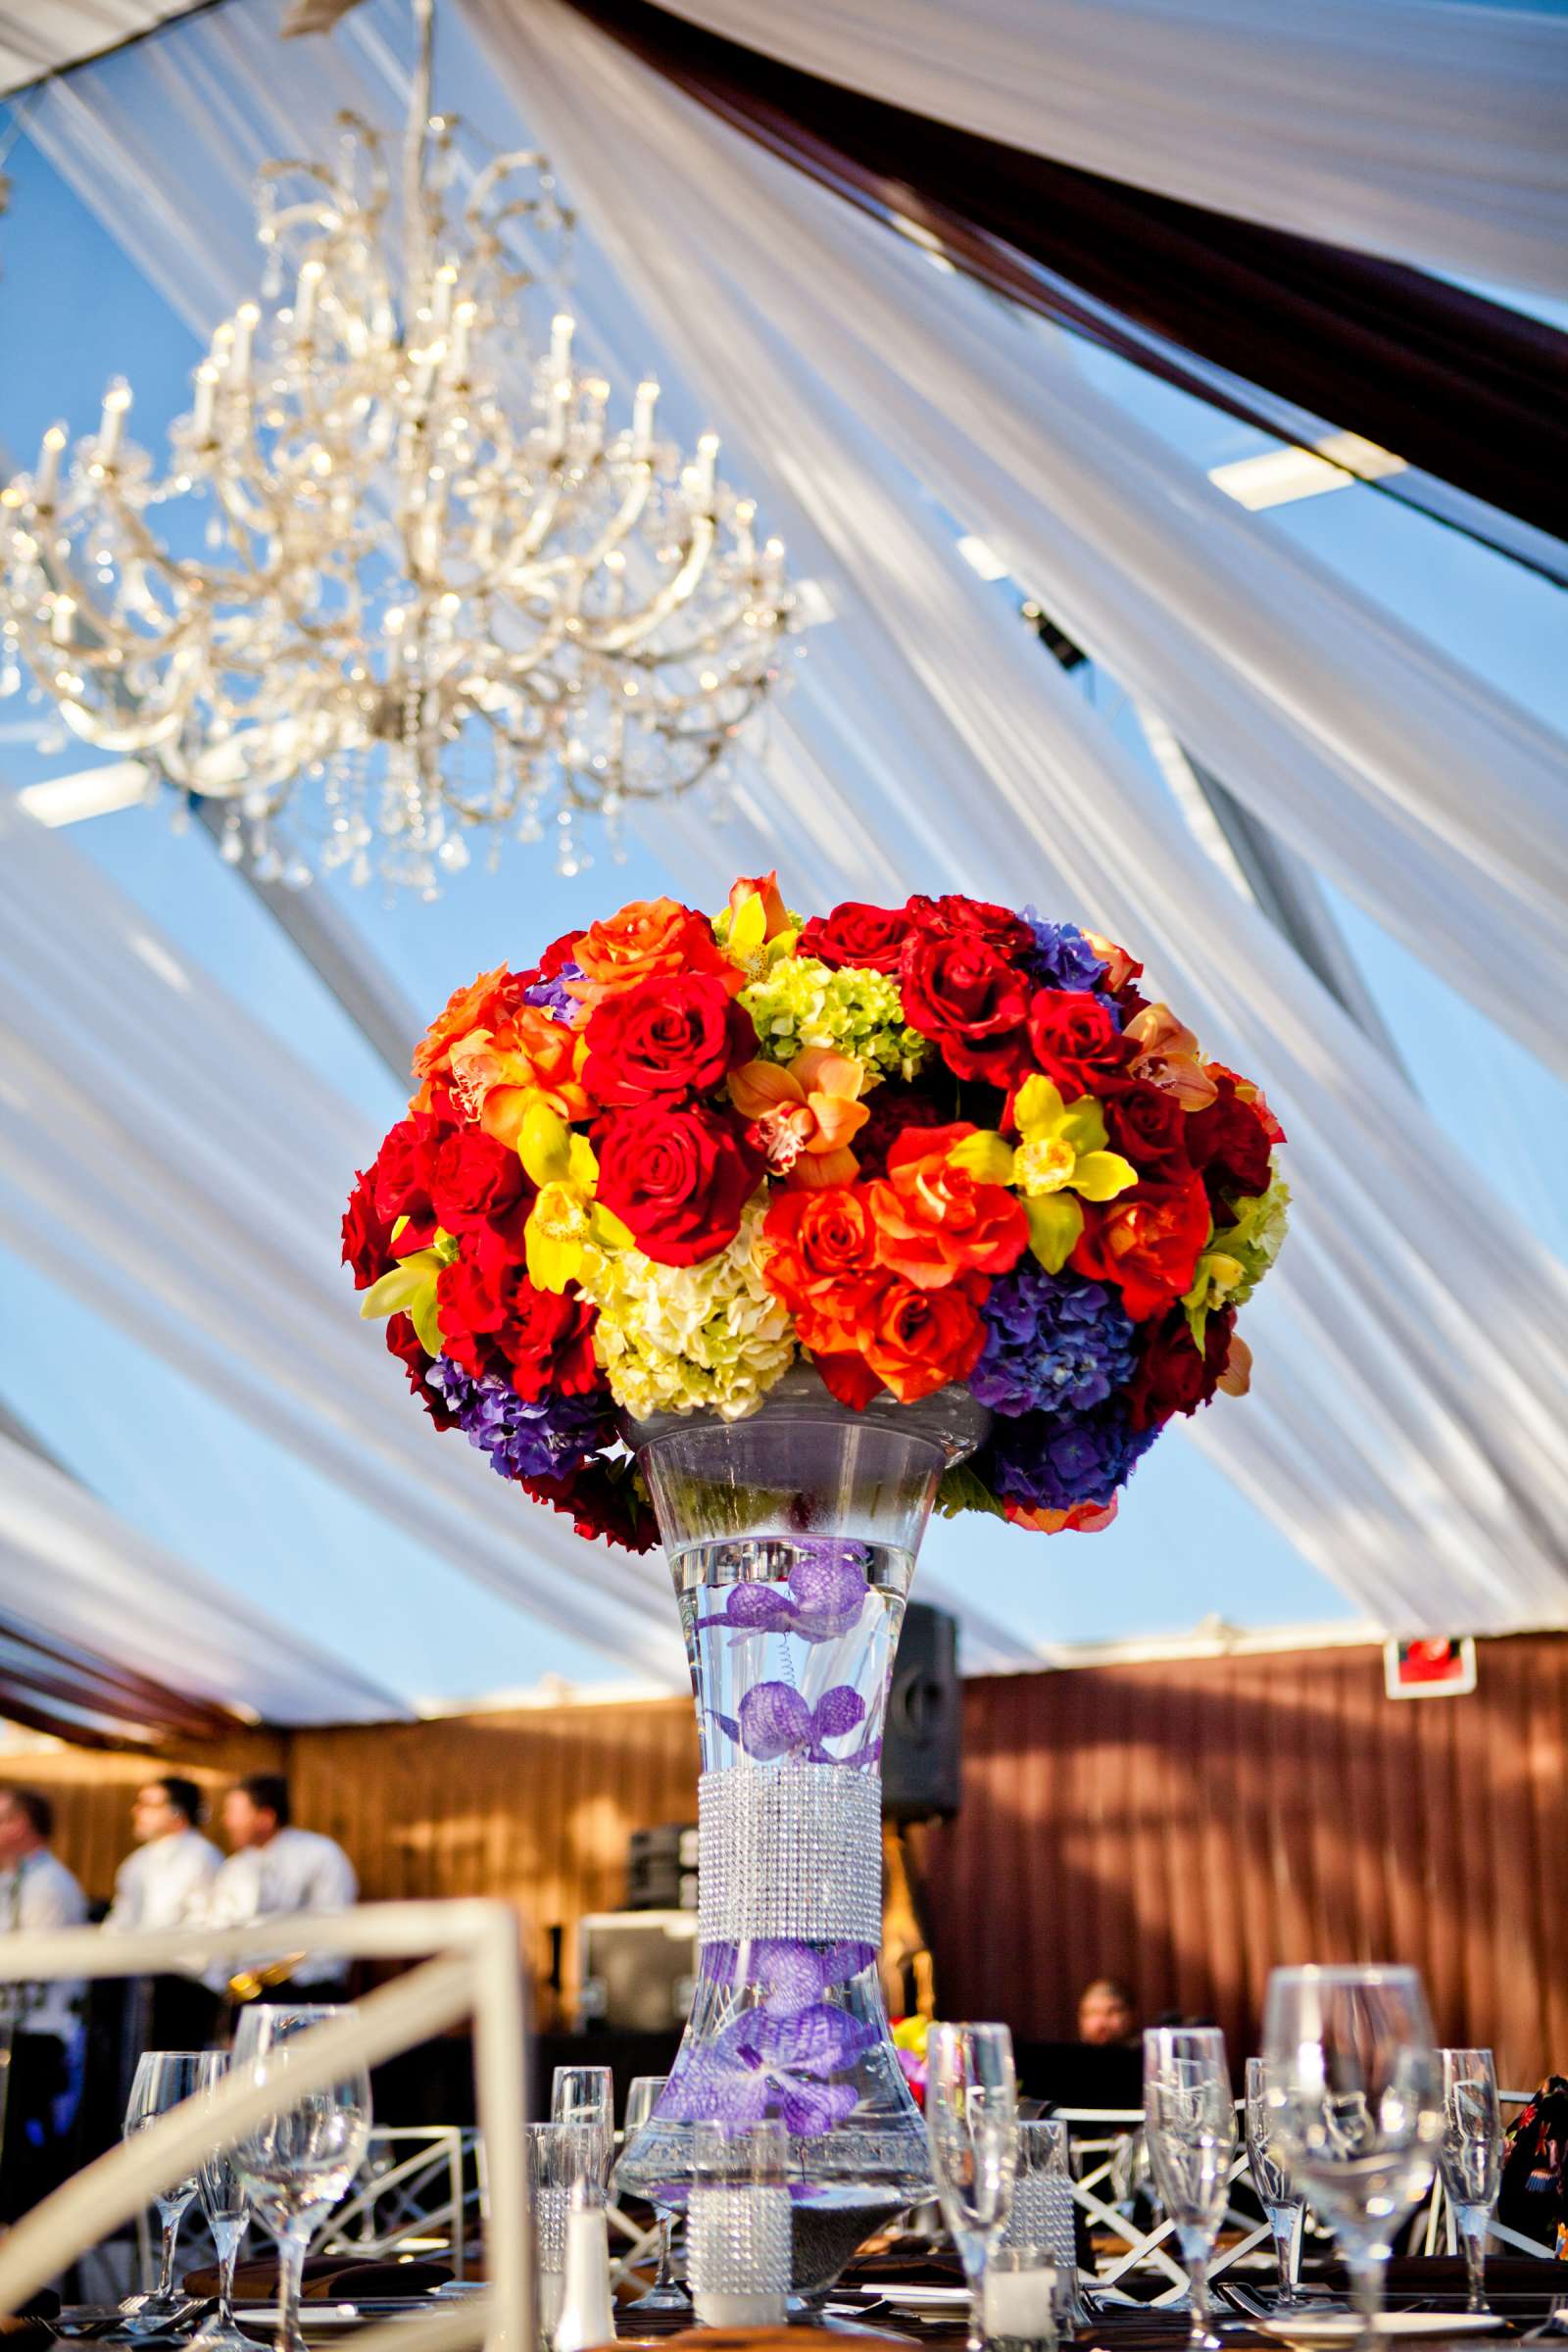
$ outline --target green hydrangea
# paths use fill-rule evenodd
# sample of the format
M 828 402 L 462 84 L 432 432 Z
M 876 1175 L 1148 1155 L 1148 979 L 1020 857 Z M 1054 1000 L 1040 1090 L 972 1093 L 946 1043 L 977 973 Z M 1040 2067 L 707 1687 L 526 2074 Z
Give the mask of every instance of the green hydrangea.
M 1199 1263 L 1194 1284 L 1183 1301 L 1194 1340 L 1202 1348 L 1208 1312 L 1246 1304 L 1276 1259 L 1287 1230 L 1290 1190 L 1283 1177 L 1275 1174 L 1265 1194 L 1238 1200 L 1232 1225 L 1215 1229 Z
M 765 1284 L 757 1243 L 768 1197 L 763 1190 L 749 1202 L 736 1237 L 726 1249 L 691 1267 L 670 1267 L 657 1263 L 636 1248 L 609 1250 L 583 1272 L 583 1286 L 600 1310 L 594 1333 L 595 1352 L 616 1402 L 640 1420 L 662 1411 L 717 1410 L 725 1419 L 742 1419 L 757 1409 L 766 1392 L 795 1359 L 793 1317 Z
M 861 1061 L 870 1076 L 911 1078 L 927 1055 L 927 1041 L 906 1022 L 898 984 L 885 974 L 863 969 L 832 969 L 816 958 L 796 956 L 782 959 L 740 993 L 739 1001 L 751 1014 L 758 1035 L 760 1055 L 786 1064 L 807 1047 L 829 1048 Z

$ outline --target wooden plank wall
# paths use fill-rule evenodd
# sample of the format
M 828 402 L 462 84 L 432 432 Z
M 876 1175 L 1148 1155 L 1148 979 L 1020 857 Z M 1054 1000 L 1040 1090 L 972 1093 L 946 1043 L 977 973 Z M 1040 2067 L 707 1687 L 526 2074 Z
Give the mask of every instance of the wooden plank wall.
M 1253 2049 L 1267 1970 L 1276 1963 L 1341 1959 L 1414 1961 L 1423 1970 L 1441 2039 L 1493 2047 L 1515 2086 L 1568 2060 L 1568 1636 L 1546 1635 L 1480 1642 L 1477 1691 L 1461 1698 L 1390 1702 L 1378 1648 L 1326 1649 L 989 1679 L 969 1686 L 961 1816 L 931 1838 L 932 1907 L 941 2002 L 951 2014 L 1002 2017 L 1028 2036 L 1070 2036 L 1078 1989 L 1102 1970 L 1130 1980 L 1148 2019 L 1167 2010 L 1213 2016 L 1238 2049 Z
M 1568 1635 L 1481 1642 L 1477 1692 L 1451 1701 L 1388 1702 L 1377 1649 L 1317 1650 L 978 1679 L 965 1686 L 964 1811 L 929 1842 L 940 2004 L 949 2015 L 1001 2016 L 1031 2037 L 1070 2034 L 1077 1989 L 1102 1969 L 1131 1977 L 1148 2016 L 1168 2009 L 1215 2015 L 1240 2048 L 1252 2046 L 1266 1969 L 1280 1959 L 1399 1956 L 1423 1967 L 1444 2037 L 1492 2044 L 1516 2081 L 1568 2062 Z M 695 1815 L 696 1743 L 687 1700 L 525 1710 L 407 1725 L 258 1736 L 196 1770 L 206 1781 L 287 1760 L 300 1820 L 342 1838 L 370 1897 L 500 1892 L 523 1909 L 542 1972 L 552 1924 L 564 1928 L 569 1979 L 578 1918 L 621 1902 L 629 1831 Z M 94 1893 L 106 1893 L 127 1838 L 128 1798 L 148 1760 L 60 1749 L 0 1760 L 0 1778 L 52 1785 L 62 1803 L 62 1850 Z

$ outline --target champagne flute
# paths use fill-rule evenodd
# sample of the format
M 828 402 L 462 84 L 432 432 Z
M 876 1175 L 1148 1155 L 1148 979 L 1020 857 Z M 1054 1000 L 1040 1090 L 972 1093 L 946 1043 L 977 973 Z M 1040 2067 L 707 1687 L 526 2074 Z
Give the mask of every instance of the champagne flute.
M 218 2253 L 220 2285 L 217 2310 L 192 2340 L 191 2352 L 253 2352 L 252 2341 L 236 2324 L 232 2306 L 233 2278 L 238 2251 L 249 2226 L 250 2214 L 246 2192 L 230 2150 L 219 2150 L 201 2165 L 198 2177 L 200 2201 Z M 200 2090 L 209 2094 L 223 2081 L 230 2067 L 229 2054 L 221 2050 L 205 2053 L 200 2073 Z
M 1190 2281 L 1190 2346 L 1209 2352 L 1218 2344 L 1206 2275 L 1224 2214 L 1236 2134 L 1234 2102 L 1223 2034 L 1217 2028 L 1152 2028 L 1143 2034 L 1146 2136 L 1152 2175 L 1166 2213 L 1172 2222 Z
M 687 2292 L 671 2274 L 671 2239 L 674 2209 L 655 2202 L 654 2209 L 659 2234 L 659 2263 L 655 2284 L 628 2307 L 644 2315 L 661 2311 L 687 2315 L 691 2307 Z M 623 2131 L 627 2142 L 653 2119 L 668 2079 L 660 2075 L 635 2078 L 629 2085 Z
M 926 2126 L 934 2179 L 946 2224 L 959 2254 L 971 2294 L 968 2352 L 984 2352 L 986 2341 L 984 2305 L 986 2271 L 1007 2222 L 1017 2159 L 1017 2095 L 1010 2034 L 1005 2025 L 933 2025 L 927 2043 Z
M 1490 2311 L 1485 2289 L 1486 2247 L 1492 2212 L 1500 2190 L 1503 2137 L 1493 2054 L 1490 2050 L 1446 2048 L 1439 2052 L 1443 2076 L 1444 2127 L 1440 2162 L 1445 2186 L 1455 2216 L 1465 2254 L 1468 2285 L 1467 2310 L 1478 2314 Z
M 1273 2236 L 1280 2279 L 1276 2310 L 1284 2313 L 1299 2309 L 1304 2299 L 1298 2290 L 1296 2271 L 1298 2236 L 1304 2202 L 1296 2190 L 1280 2145 L 1267 2098 L 1268 2068 L 1260 2057 L 1247 2059 L 1245 2082 L 1247 2151 L 1252 2182 Z
M 128 2332 L 160 2332 L 186 2307 L 190 2298 L 174 2291 L 174 2261 L 180 2222 L 197 2193 L 198 2180 L 194 2172 L 166 2187 L 155 2200 L 161 2223 L 161 2263 L 157 2290 L 128 2297 L 119 2307 L 128 2322 Z M 164 2114 L 195 2095 L 201 2085 L 200 2068 L 207 2053 L 191 2051 L 145 2051 L 138 2060 L 123 2124 L 123 2137 L 128 2140 L 157 2123 Z
M 1342 1966 L 1276 1969 L 1270 1977 L 1265 2012 L 1266 2097 L 1291 2175 L 1334 2232 L 1350 2274 L 1364 2352 L 1375 2346 L 1386 2266 L 1398 2229 L 1430 2185 L 1444 2132 L 1441 2079 L 1420 1975 L 1409 1967 Z
M 350 2186 L 367 2151 L 371 2114 L 369 2080 L 360 2069 L 323 2087 L 291 2098 L 291 2075 L 296 2080 L 301 2058 L 300 2038 L 316 2027 L 353 2015 L 350 2007 L 329 2005 L 287 2007 L 257 2003 L 243 2012 L 235 2041 L 233 2064 L 277 2092 L 278 2108 L 235 2144 L 234 2163 L 255 2213 L 277 2241 L 280 2266 L 275 2352 L 306 2352 L 298 2314 L 304 2259 L 312 2234 Z

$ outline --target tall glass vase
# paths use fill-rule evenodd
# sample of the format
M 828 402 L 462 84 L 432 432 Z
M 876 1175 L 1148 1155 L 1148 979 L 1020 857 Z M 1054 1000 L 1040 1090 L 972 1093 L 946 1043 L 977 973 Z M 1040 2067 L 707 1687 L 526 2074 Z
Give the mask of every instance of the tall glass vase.
M 802 2291 L 827 2284 L 865 2236 L 930 2191 L 924 2131 L 891 2041 L 875 1962 L 881 1935 L 881 1748 L 890 1676 L 914 1562 L 942 1471 L 983 1441 L 989 1416 L 964 1390 L 951 1389 L 910 1407 L 884 1396 L 858 1413 L 833 1398 L 810 1367 L 788 1372 L 752 1418 L 730 1425 L 715 1415 L 667 1415 L 627 1427 L 651 1491 L 675 1586 L 695 1692 L 700 1738 L 700 1975 L 688 2030 L 659 2108 L 620 2159 L 620 2187 L 667 2206 L 685 2204 L 695 2124 L 781 2119 L 792 2142 L 794 2283 Z

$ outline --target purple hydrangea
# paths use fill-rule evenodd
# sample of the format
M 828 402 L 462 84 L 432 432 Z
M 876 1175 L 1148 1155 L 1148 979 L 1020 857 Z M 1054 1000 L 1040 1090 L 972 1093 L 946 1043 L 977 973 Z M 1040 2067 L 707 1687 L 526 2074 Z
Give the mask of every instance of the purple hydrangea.
M 1083 933 L 1073 925 L 1052 923 L 1037 916 L 1032 908 L 1023 908 L 1023 919 L 1029 923 L 1035 937 L 1035 950 L 1029 960 L 1042 985 L 1060 990 L 1097 992 L 1107 968 L 1103 959 L 1098 956 Z
M 531 1005 L 546 1010 L 552 1018 L 565 1025 L 573 1025 L 581 1009 L 579 1003 L 567 993 L 568 984 L 581 981 L 584 975 L 580 966 L 568 959 L 553 977 L 541 980 L 524 992 L 524 1001 Z
M 1131 1378 L 1135 1362 L 1134 1328 L 1113 1290 L 1069 1271 L 1052 1275 L 1026 1255 L 1012 1273 L 995 1281 L 981 1310 L 988 1332 L 985 1348 L 968 1383 L 977 1399 L 997 1413 L 1013 1417 L 1034 1411 L 1080 1410 L 1102 1402 Z
M 514 1479 L 569 1476 L 611 1440 L 613 1433 L 599 1396 L 572 1397 L 547 1394 L 534 1400 L 521 1399 L 506 1379 L 490 1373 L 476 1379 L 449 1357 L 437 1357 L 426 1374 L 427 1383 L 441 1393 L 449 1409 L 473 1445 L 486 1452 L 497 1473 Z
M 1118 1396 L 1081 1411 L 1028 1414 L 995 1424 L 991 1446 L 996 1490 L 1003 1499 L 1064 1511 L 1079 1503 L 1108 1504 L 1157 1434 L 1157 1429 L 1132 1432 L 1124 1400 Z

